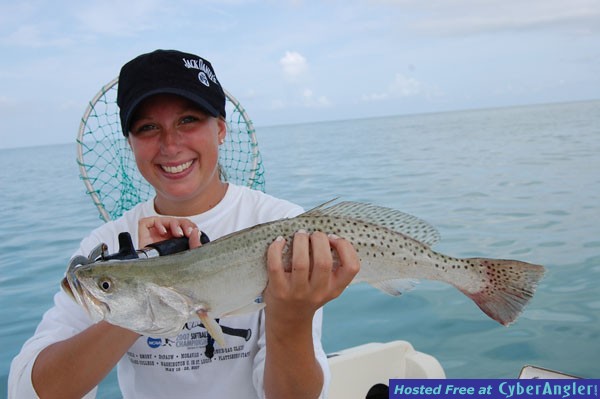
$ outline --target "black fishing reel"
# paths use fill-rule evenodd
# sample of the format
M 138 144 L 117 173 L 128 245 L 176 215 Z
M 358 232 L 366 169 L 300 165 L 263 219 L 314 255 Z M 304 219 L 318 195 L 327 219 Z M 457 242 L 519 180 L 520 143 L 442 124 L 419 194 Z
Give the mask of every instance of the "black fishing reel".
M 77 266 L 98 262 L 113 260 L 146 259 L 159 256 L 169 255 L 185 251 L 189 249 L 189 241 L 188 237 L 183 237 L 170 239 L 150 244 L 144 248 L 136 250 L 133 243 L 131 236 L 128 232 L 123 232 L 118 235 L 119 248 L 118 252 L 111 254 L 108 253 L 108 247 L 105 243 L 101 243 L 92 250 L 87 257 L 79 255 L 72 258 L 69 263 L 67 268 L 68 272 L 74 270 Z M 211 241 L 209 237 L 202 231 L 200 240 L 203 245 Z

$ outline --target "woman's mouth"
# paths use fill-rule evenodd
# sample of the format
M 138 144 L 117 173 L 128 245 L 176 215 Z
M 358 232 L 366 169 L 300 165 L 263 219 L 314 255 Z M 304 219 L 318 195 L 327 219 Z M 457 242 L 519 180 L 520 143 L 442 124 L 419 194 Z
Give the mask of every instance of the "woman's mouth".
M 184 163 L 177 165 L 160 165 L 161 169 L 165 172 L 171 174 L 177 174 L 182 172 L 186 170 L 193 164 L 193 160 L 191 160 Z

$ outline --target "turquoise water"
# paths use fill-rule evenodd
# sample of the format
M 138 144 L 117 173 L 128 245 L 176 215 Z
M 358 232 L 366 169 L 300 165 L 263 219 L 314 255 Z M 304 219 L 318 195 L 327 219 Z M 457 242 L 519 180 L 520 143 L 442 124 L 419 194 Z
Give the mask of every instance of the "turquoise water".
M 488 319 L 474 304 L 451 287 L 438 283 L 424 282 L 401 298 L 390 297 L 366 285 L 353 286 L 325 309 L 324 344 L 328 353 L 364 343 L 401 339 L 410 341 L 416 349 L 438 357 L 449 378 L 515 378 L 523 365 L 533 364 L 586 377 L 600 378 L 600 300 L 598 289 L 600 278 L 600 101 L 590 102 L 370 119 L 262 128 L 257 131 L 265 165 L 267 192 L 296 202 L 307 208 L 336 197 L 393 207 L 421 217 L 438 228 L 443 238 L 434 248 L 451 256 L 513 258 L 545 265 L 548 271 L 530 305 L 517 322 L 507 329 Z M 50 304 L 69 258 L 81 238 L 101 222 L 77 175 L 74 144 L 0 150 L 0 334 L 3 349 L 0 353 L 0 396 L 5 395 L 9 362 L 32 332 Z M 118 398 L 114 373 L 101 386 L 99 398 Z

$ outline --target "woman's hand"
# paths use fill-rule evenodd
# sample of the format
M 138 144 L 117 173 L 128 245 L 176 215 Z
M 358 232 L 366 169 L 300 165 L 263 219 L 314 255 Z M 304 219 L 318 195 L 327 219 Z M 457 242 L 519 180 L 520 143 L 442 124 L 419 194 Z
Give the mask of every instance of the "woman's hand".
M 324 376 L 315 354 L 313 331 L 313 319 L 316 311 L 326 303 L 340 295 L 353 279 L 360 269 L 359 257 L 351 243 L 343 239 L 318 232 L 310 234 L 300 230 L 294 235 L 291 259 L 291 270 L 284 270 L 283 251 L 286 244 L 284 238 L 278 238 L 270 245 L 267 253 L 268 283 L 263 296 L 265 301 L 266 354 L 264 378 L 264 389 L 267 397 L 305 398 L 316 398 L 323 389 Z M 339 265 L 334 270 L 332 249 L 338 253 Z
M 267 261 L 269 280 L 265 293 L 266 310 L 269 318 L 281 319 L 286 324 L 300 319 L 311 320 L 316 310 L 331 300 L 338 297 L 349 284 L 360 269 L 360 263 L 358 255 L 350 242 L 342 238 L 320 232 L 309 234 L 303 231 L 299 231 L 294 235 L 291 269 L 285 272 L 283 262 L 283 250 L 286 244 L 285 240 L 279 238 L 270 245 L 267 256 Z M 334 271 L 333 266 L 332 248 L 337 252 L 340 264 Z
M 147 217 L 139 220 L 138 225 L 138 248 L 143 248 L 148 245 L 157 242 L 173 238 L 179 238 L 185 236 L 189 238 L 189 247 L 192 249 L 201 246 L 200 237 L 201 232 L 194 222 L 186 218 L 166 217 Z

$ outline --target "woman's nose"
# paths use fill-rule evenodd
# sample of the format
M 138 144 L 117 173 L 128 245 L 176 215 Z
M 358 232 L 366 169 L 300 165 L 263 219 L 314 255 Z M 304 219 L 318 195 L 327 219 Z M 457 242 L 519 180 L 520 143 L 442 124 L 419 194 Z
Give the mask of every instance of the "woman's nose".
M 181 144 L 181 135 L 176 129 L 171 128 L 167 129 L 164 129 L 161 135 L 161 148 L 165 153 L 176 152 L 179 148 Z

